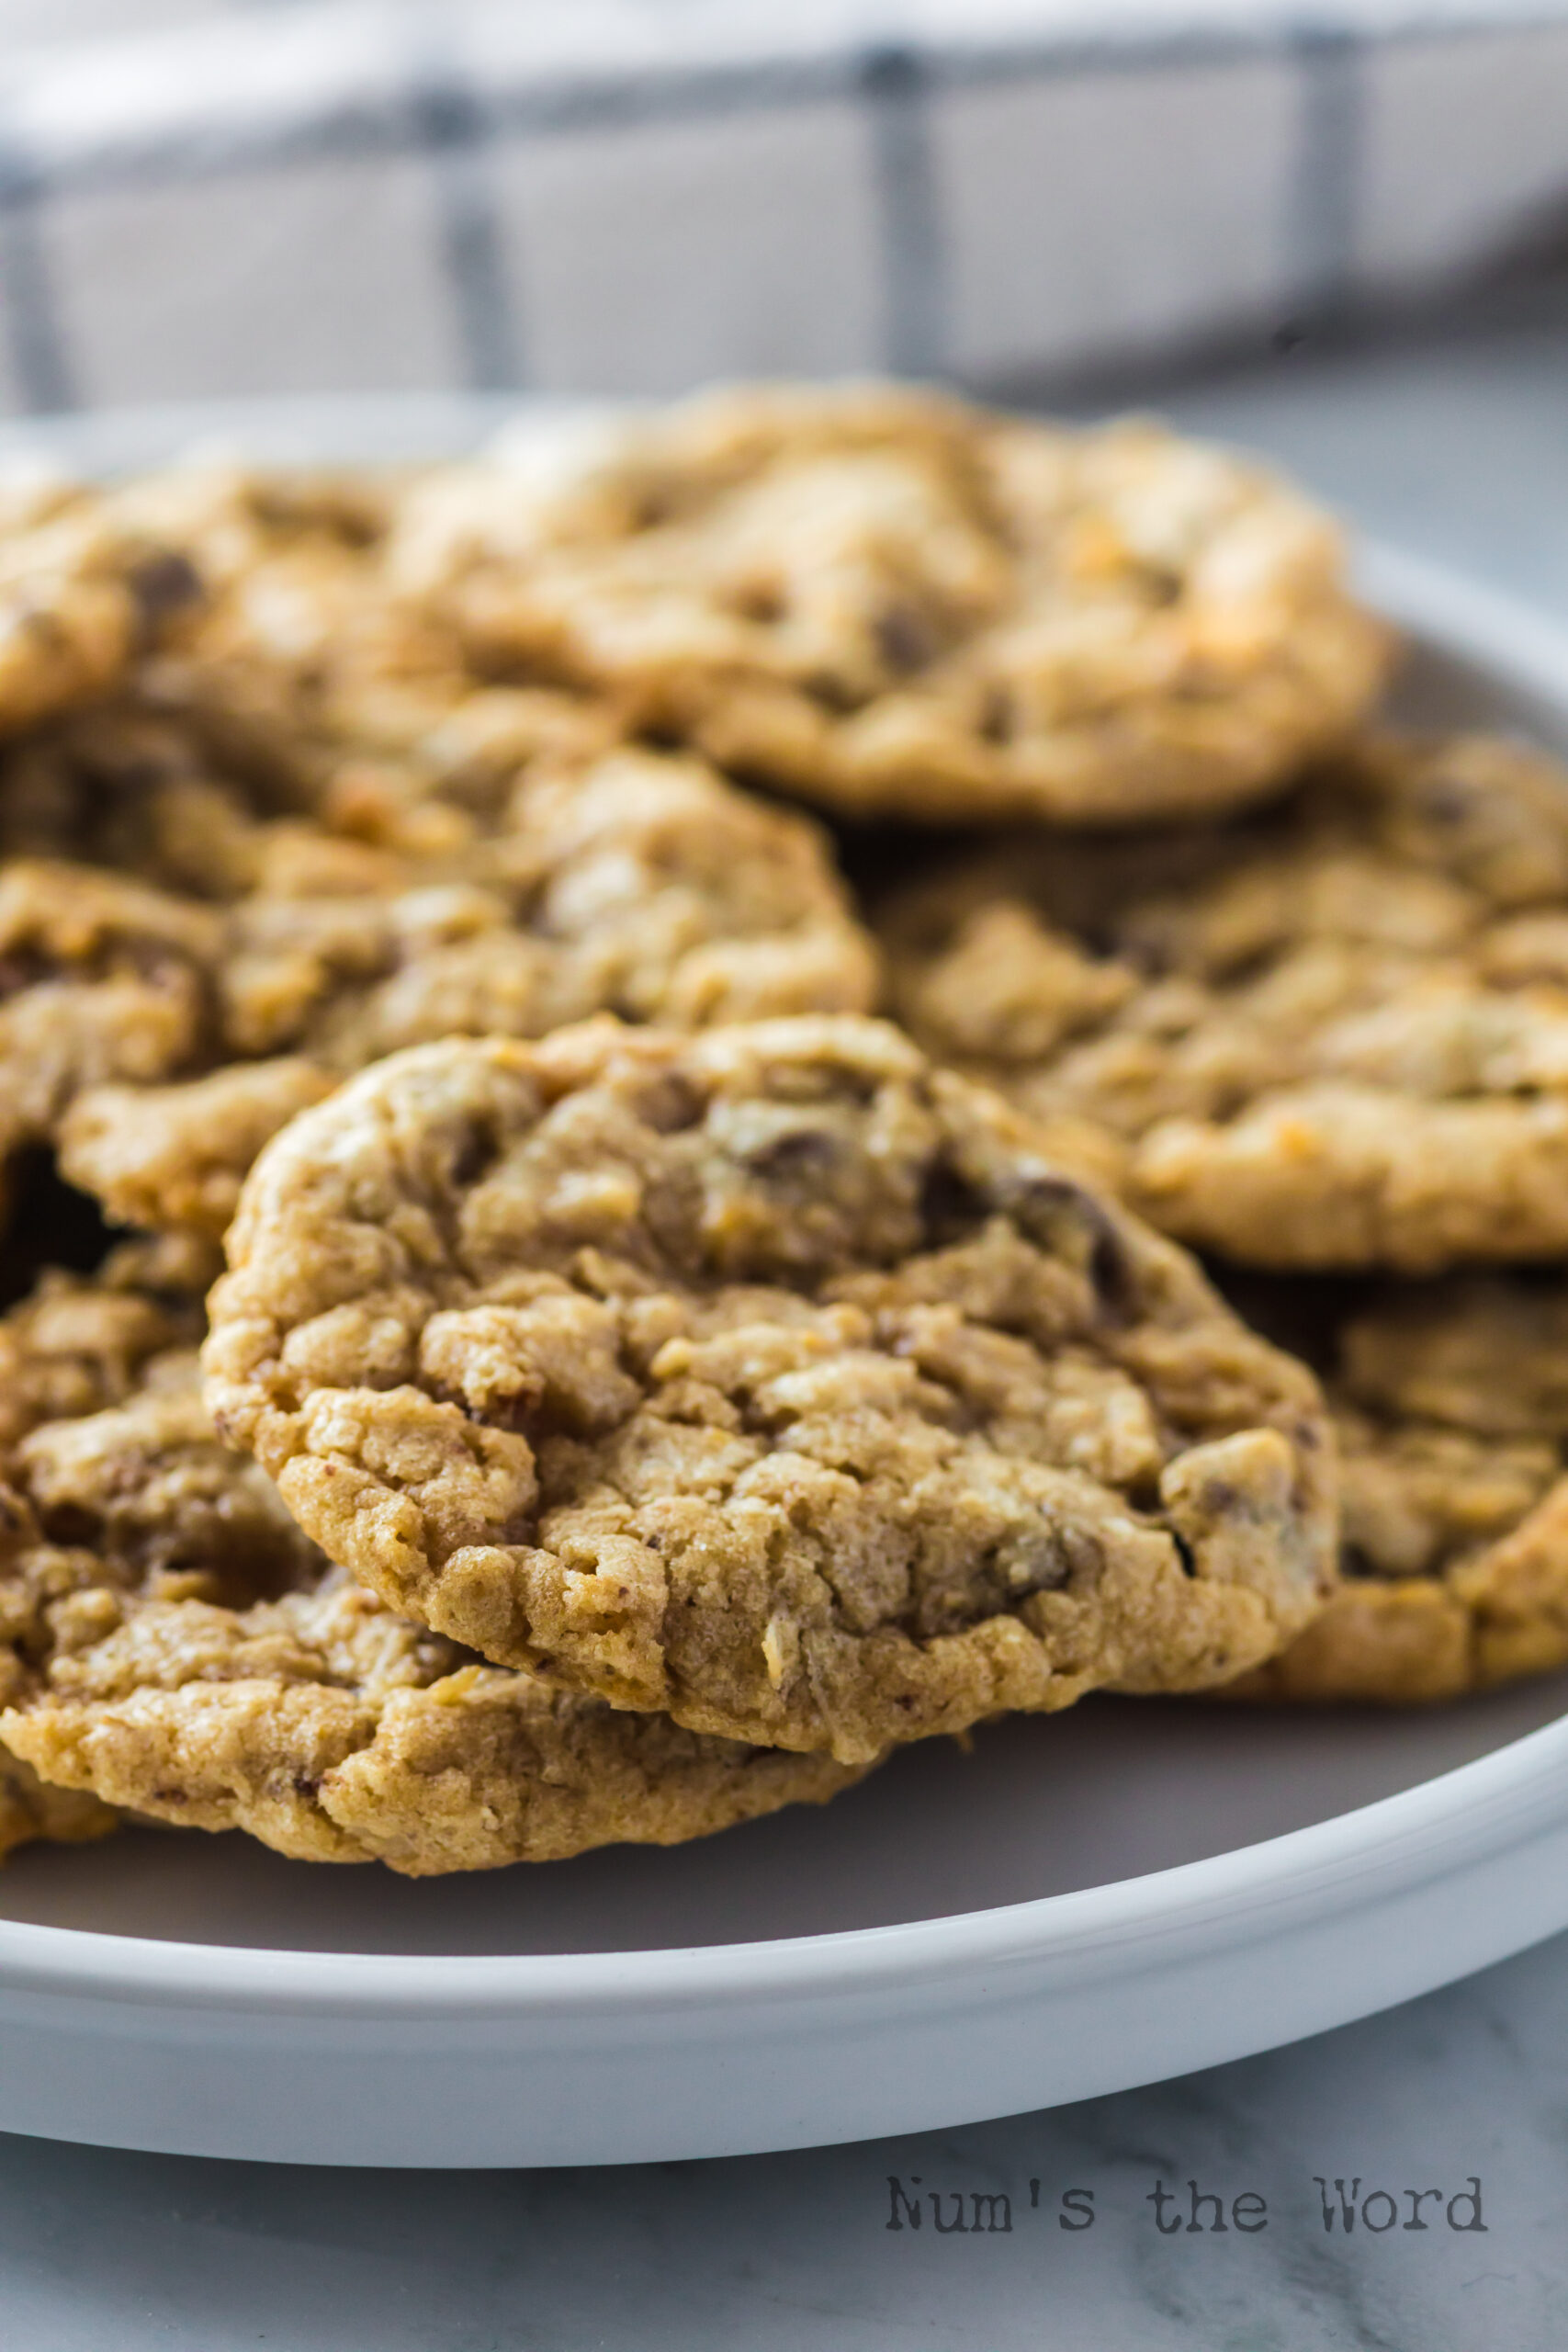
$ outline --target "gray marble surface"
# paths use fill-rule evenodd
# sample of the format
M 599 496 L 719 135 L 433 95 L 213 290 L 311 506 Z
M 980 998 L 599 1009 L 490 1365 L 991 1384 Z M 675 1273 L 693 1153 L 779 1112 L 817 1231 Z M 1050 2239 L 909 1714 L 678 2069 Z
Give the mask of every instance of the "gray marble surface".
M 42 2352 L 656 2352 L 756 2345 L 766 2352 L 1544 2352 L 1568 2343 L 1568 1938 L 1394 2013 L 1205 2075 L 1061 2110 L 900 2141 L 755 2159 L 585 2173 L 348 2173 L 201 2163 L 0 2138 L 0 2342 Z M 1537 331 L 1435 353 L 1283 363 L 1269 375 L 1190 389 L 1168 404 L 1183 422 L 1270 449 L 1381 533 L 1568 612 L 1568 338 Z M 1188 2227 L 1193 2189 L 1224 2199 L 1225 2232 Z M 1336 2180 L 1356 2198 L 1356 2227 L 1345 2233 Z M 1325 2229 L 1317 2175 L 1328 2185 L 1334 2226 Z

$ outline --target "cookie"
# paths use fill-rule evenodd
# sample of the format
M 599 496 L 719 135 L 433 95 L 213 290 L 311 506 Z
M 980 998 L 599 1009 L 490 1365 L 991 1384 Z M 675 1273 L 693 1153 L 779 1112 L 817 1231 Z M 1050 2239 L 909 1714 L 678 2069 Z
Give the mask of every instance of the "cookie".
M 893 897 L 880 915 L 898 1012 L 927 1048 L 998 1086 L 1034 1117 L 1084 1130 L 1134 1207 L 1177 1238 L 1246 1263 L 1281 1269 L 1438 1271 L 1464 1261 L 1549 1259 L 1568 1248 L 1568 776 L 1545 754 L 1506 740 L 1382 737 L 1316 773 L 1285 808 L 1230 827 L 1077 847 L 1022 838 Z
M 245 986 L 275 1003 L 284 992 L 323 1000 L 332 993 L 331 971 L 314 964 L 301 976 L 293 941 L 277 943 L 278 911 L 293 902 L 254 898 L 225 910 L 93 866 L 38 858 L 0 863 L 0 1159 L 10 1161 L 32 1148 L 59 1152 L 70 1175 L 123 1222 L 164 1227 L 192 1222 L 220 1234 L 248 1159 L 282 1120 L 332 1084 L 331 1074 L 297 1057 L 271 1057 L 255 1069 L 230 1070 L 244 1026 L 231 1001 Z M 338 900 L 321 899 L 295 928 L 394 927 L 395 914 L 379 899 L 355 900 L 346 918 Z
M 192 1235 L 127 1240 L 110 1250 L 96 1273 L 82 1275 L 50 1268 L 0 1319 L 0 1467 L 10 1448 L 41 1422 L 81 1419 L 123 1402 L 166 1359 L 197 1345 L 206 1329 L 201 1298 L 219 1270 L 219 1253 Z
M 244 1056 L 301 1050 L 344 1070 L 400 1046 L 451 1034 L 537 1035 L 598 1010 L 686 1026 L 773 1012 L 863 1010 L 879 984 L 874 948 L 852 915 L 824 841 L 810 822 L 739 793 L 703 763 L 626 748 L 578 770 L 532 782 L 475 855 L 430 873 L 426 888 L 347 897 L 254 894 L 233 910 L 225 938 L 222 1024 L 229 1050 Z
M 41 1780 L 32 1767 L 0 1745 L 0 1861 L 20 1846 L 37 1842 L 73 1844 L 90 1842 L 113 1831 L 119 1818 L 112 1808 L 87 1791 L 53 1787 Z
M 156 708 L 179 719 L 220 764 L 263 783 L 316 797 L 337 752 L 373 761 L 426 730 L 472 687 L 455 631 L 394 590 L 382 557 L 408 472 L 364 468 L 315 474 L 267 469 L 186 466 L 130 486 L 128 492 L 178 545 L 201 583 L 202 595 L 181 626 L 136 668 L 136 691 Z
M 206 1322 L 198 1301 L 214 1270 L 203 1251 L 182 1243 L 133 1241 L 113 1250 L 96 1279 L 52 1271 L 0 1319 L 0 1548 L 10 1545 L 18 1529 L 7 1472 L 17 1444 L 41 1424 L 92 1415 L 122 1402 L 146 1382 L 155 1387 L 174 1363 L 186 1364 Z M 44 1783 L 31 1767 L 0 1743 L 0 1859 L 23 1843 L 79 1842 L 107 1834 L 117 1823 L 113 1810 L 89 1792 L 64 1790 Z M 16 1645 L 37 1622 L 37 1596 L 23 1594 L 0 1566 L 0 1680 L 16 1663 Z
M 58 1165 L 66 1182 L 96 1200 L 113 1224 L 151 1230 L 188 1231 L 220 1238 L 231 1218 L 243 1175 L 262 1147 L 289 1118 L 332 1091 L 333 1074 L 303 1056 L 228 1064 L 203 1077 L 164 1085 L 102 1084 L 81 1092 L 58 1125 Z
M 0 869 L 0 986 L 13 984 L 0 1002 L 0 1050 L 13 1142 L 55 1141 L 65 1174 L 123 1223 L 161 1229 L 187 1224 L 220 1236 L 245 1169 L 266 1136 L 348 1071 L 404 1045 L 454 1034 L 537 1035 L 604 1008 L 631 1020 L 690 1025 L 766 1013 L 865 1009 L 878 988 L 876 957 L 811 822 L 739 794 L 702 763 L 626 748 L 588 764 L 531 776 L 472 843 L 431 865 L 418 888 L 410 860 L 391 861 L 392 888 L 346 888 L 336 870 L 252 889 L 227 906 L 209 906 L 86 866 L 20 860 Z
M 426 650 L 432 624 L 396 607 L 380 578 L 377 550 L 389 519 L 392 482 L 369 474 L 331 476 L 189 462 L 107 486 L 72 480 L 28 464 L 0 475 L 0 736 L 7 738 L 130 688 L 145 669 L 186 658 L 218 689 L 228 669 L 291 682 L 298 695 L 346 667 L 389 674 L 456 658 L 451 637 L 437 631 L 440 658 Z
M 558 1858 L 612 1841 L 677 1843 L 801 1801 L 820 1802 L 861 1775 L 833 1761 L 705 1739 L 658 1717 L 630 1716 L 490 1666 L 392 1612 L 329 1566 L 294 1524 L 255 1464 L 216 1442 L 188 1356 L 167 1358 L 116 1408 L 37 1426 L 10 1450 L 1 1487 L 0 1640 L 0 1851 L 30 1838 L 77 1838 L 111 1828 L 117 1808 L 209 1831 L 241 1826 L 281 1852 L 320 1861 L 378 1860 L 413 1876 Z
M 336 476 L 187 466 L 130 486 L 118 495 L 178 548 L 200 594 L 132 668 L 117 708 L 72 714 L 11 765 L 25 769 L 32 805 L 85 803 L 92 824 L 118 826 L 117 865 L 152 858 L 152 878 L 220 896 L 276 880 L 276 866 L 321 848 L 296 838 L 301 817 L 337 840 L 425 858 L 448 856 L 483 831 L 521 769 L 568 758 L 579 765 L 621 741 L 623 729 L 602 698 L 540 689 L 514 673 L 474 674 L 456 629 L 397 589 L 382 558 L 402 477 L 364 469 Z
M 1139 421 L 1084 433 L 994 414 L 922 391 L 872 384 L 827 389 L 761 387 L 724 391 L 621 424 L 517 438 L 507 459 L 436 471 L 410 488 L 388 537 L 389 575 L 457 628 L 476 667 L 516 665 L 616 695 L 634 725 L 678 734 L 725 765 L 855 817 L 891 815 L 942 823 L 1031 816 L 1070 826 L 1193 816 L 1255 799 L 1356 722 L 1386 670 L 1386 634 L 1348 595 L 1338 534 L 1318 511 L 1260 469 Z
M 210 668 L 237 653 L 252 667 L 288 664 L 302 681 L 335 657 L 372 609 L 389 606 L 375 555 L 390 516 L 394 479 L 367 471 L 333 475 L 191 461 L 107 484 L 93 484 L 27 467 L 0 478 L 0 612 L 6 623 L 0 670 L 0 718 L 6 733 L 101 696 L 150 660 L 194 648 Z
M 1342 1464 L 1343 1584 L 1323 1612 L 1282 1654 L 1237 1683 L 1237 1695 L 1259 1699 L 1416 1702 L 1444 1700 L 1568 1664 L 1568 1285 L 1556 1276 L 1461 1275 L 1383 1291 L 1355 1306 L 1332 1338 L 1326 1372 Z
M 194 1347 L 204 1328 L 200 1293 L 151 1287 L 197 1270 L 161 1262 L 170 1253 L 134 1243 L 116 1253 L 98 1275 L 77 1278 L 51 1271 L 0 1323 L 6 1421 L 0 1448 L 0 1539 L 5 1587 L 0 1698 L 12 1700 L 48 1658 L 95 1638 L 117 1619 L 115 1598 L 268 1597 L 289 1588 L 318 1557 L 256 1464 L 218 1442 L 200 1402 Z
M 49 1139 L 60 1116 L 83 1086 L 112 1080 L 156 1081 L 195 1063 L 208 1048 L 210 978 L 220 959 L 223 932 L 213 911 L 104 871 L 59 862 L 17 859 L 0 868 L 0 1139 L 9 1148 Z
M 188 567 L 151 526 L 153 518 L 125 508 L 114 497 L 37 467 L 22 466 L 0 475 L 0 738 L 99 697 L 122 684 L 137 657 L 155 644 L 164 624 L 199 594 L 199 584 Z
M 242 1828 L 281 1853 L 310 1861 L 380 1861 L 403 1875 L 420 1876 L 563 1859 L 609 1843 L 681 1844 L 799 1803 L 823 1803 L 863 1776 L 864 1767 L 699 1736 L 659 1715 L 622 1713 L 599 1701 L 549 1690 L 531 1675 L 490 1667 L 400 1618 L 344 1577 L 301 1594 L 237 1611 L 189 1600 L 141 1606 L 116 1634 L 57 1664 L 48 1691 L 0 1715 L 0 1735 L 49 1778 L 51 1804 L 86 1797 L 196 1829 Z
M 307 1532 L 391 1605 L 494 1659 L 714 1735 L 865 1760 L 894 1741 L 962 1729 L 1001 1709 L 1060 1707 L 1098 1684 L 1150 1690 L 1206 1686 L 1275 1651 L 1322 1601 L 1333 1547 L 1332 1460 L 1312 1375 L 1245 1329 L 1183 1253 L 1053 1167 L 1000 1101 L 931 1066 L 892 1027 L 840 1016 L 722 1027 L 689 1038 L 594 1023 L 536 1044 L 457 1040 L 389 1057 L 294 1121 L 263 1153 L 243 1193 L 205 1355 L 208 1397 L 227 1437 L 254 1451 Z
M 79 856 L 202 896 L 231 897 L 322 844 L 297 837 L 301 818 L 340 839 L 339 860 L 389 834 L 412 855 L 442 854 L 472 833 L 467 797 L 568 742 L 579 758 L 606 748 L 621 731 L 602 705 L 471 676 L 456 633 L 393 591 L 380 557 L 398 481 L 367 470 L 336 477 L 190 464 L 105 490 L 57 484 L 33 497 L 44 519 L 7 539 L 7 560 L 29 578 L 64 560 L 51 552 L 64 531 L 73 552 L 66 619 L 84 600 L 107 600 L 118 620 L 92 661 L 76 659 L 71 676 L 6 695 L 4 562 L 0 582 L 0 854 Z
M 256 889 L 289 895 L 343 895 L 396 888 L 408 877 L 397 854 L 379 839 L 366 839 L 354 773 L 311 771 L 292 776 L 216 756 L 193 729 L 127 694 L 35 729 L 0 750 L 0 857 L 64 860 L 104 868 L 184 896 L 224 903 Z M 339 778 L 356 805 L 339 808 L 332 796 Z

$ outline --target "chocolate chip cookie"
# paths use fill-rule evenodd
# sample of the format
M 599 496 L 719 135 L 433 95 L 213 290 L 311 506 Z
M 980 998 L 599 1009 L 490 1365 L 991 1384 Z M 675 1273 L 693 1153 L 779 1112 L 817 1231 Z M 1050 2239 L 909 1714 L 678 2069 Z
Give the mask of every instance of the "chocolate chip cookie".
M 164 1359 L 197 1346 L 206 1329 L 202 1300 L 221 1262 L 216 1250 L 193 1234 L 127 1240 L 111 1249 L 96 1272 L 87 1276 L 48 1267 L 0 1320 L 0 1464 L 9 1449 L 42 1422 L 80 1419 L 123 1402 Z
M 861 1775 L 829 1758 L 757 1750 L 546 1689 L 530 1675 L 498 1669 L 391 1611 L 330 1566 L 292 1521 L 257 1464 L 218 1442 L 200 1400 L 192 1351 L 159 1346 L 179 1319 L 161 1296 L 136 1292 L 133 1254 L 104 1283 L 55 1277 L 0 1327 L 17 1367 L 34 1365 L 26 1430 L 8 1385 L 13 1423 L 0 1467 L 0 1850 L 33 1838 L 73 1839 L 104 1833 L 120 1808 L 208 1830 L 242 1826 L 282 1852 L 319 1860 L 379 1860 L 412 1875 L 561 1857 L 609 1841 L 677 1842 L 802 1801 L 820 1802 Z M 47 1417 L 49 1406 L 116 1395 L 98 1409 Z M 139 1303 L 144 1322 L 130 1329 L 127 1308 Z
M 1333 1473 L 1320 1399 L 1311 1374 L 1237 1321 L 1185 1254 L 1053 1166 L 1001 1101 L 932 1066 L 893 1028 L 841 1016 L 721 1027 L 688 1038 L 595 1022 L 536 1044 L 457 1040 L 389 1057 L 299 1117 L 265 1150 L 243 1191 L 205 1353 L 208 1398 L 224 1435 L 254 1452 L 309 1533 L 391 1605 L 496 1660 L 713 1734 L 864 1761 L 898 1739 L 957 1730 L 1002 1709 L 1059 1707 L 1099 1684 L 1147 1690 L 1206 1686 L 1275 1651 L 1322 1603 L 1333 1549 Z
M 83 1086 L 116 1080 L 152 1081 L 194 1064 L 206 1047 L 210 976 L 220 959 L 222 932 L 212 910 L 99 869 L 49 861 L 16 860 L 0 868 L 0 1140 L 6 1148 L 51 1137 L 56 1122 Z
M 0 1736 L 47 1776 L 51 1804 L 92 1798 L 197 1829 L 243 1828 L 279 1852 L 311 1861 L 378 1861 L 412 1877 L 562 1859 L 609 1843 L 683 1843 L 798 1803 L 822 1803 L 863 1777 L 865 1767 L 697 1736 L 660 1715 L 623 1713 L 597 1700 L 550 1690 L 530 1674 L 496 1668 L 402 1619 L 342 1575 L 276 1601 L 234 1609 L 187 1600 L 137 1605 L 117 1630 L 54 1662 L 47 1689 L 0 1716 Z
M 615 694 L 635 725 L 678 733 L 726 765 L 853 816 L 891 815 L 942 822 L 1032 816 L 1072 826 L 1190 816 L 1255 799 L 1359 719 L 1386 670 L 1386 634 L 1348 594 L 1338 534 L 1317 510 L 1260 469 L 1139 421 L 1084 433 L 998 416 L 921 391 L 874 384 L 834 388 L 756 387 L 706 395 L 671 412 L 514 446 L 512 460 L 445 469 L 411 487 L 388 537 L 389 575 L 455 627 L 478 668 L 516 665 Z
M 580 760 L 607 748 L 622 731 L 604 702 L 472 674 L 457 633 L 395 591 L 381 558 L 400 479 L 393 474 L 311 475 L 190 463 L 106 489 L 59 483 L 12 495 L 0 577 L 0 854 L 83 857 L 166 887 L 223 899 L 278 878 L 278 867 L 370 865 L 378 843 L 423 858 L 445 854 L 474 834 L 472 799 L 492 793 L 530 761 L 570 752 Z M 23 606 L 6 630 L 8 594 Z M 6 486 L 0 479 L 0 525 L 7 519 Z
M 336 865 L 213 906 L 88 866 L 20 859 L 0 868 L 0 1057 L 12 1142 L 54 1141 L 67 1176 L 123 1222 L 158 1228 L 190 1224 L 220 1235 L 244 1170 L 267 1135 L 345 1073 L 402 1045 L 455 1034 L 537 1035 L 604 1008 L 630 1020 L 691 1025 L 771 1012 L 865 1009 L 878 987 L 876 957 L 811 821 L 743 796 L 701 762 L 625 748 L 588 763 L 530 775 L 480 836 L 424 869 L 397 857 L 387 887 L 345 887 Z
M 120 508 L 120 502 L 41 467 L 24 465 L 0 472 L 0 737 L 6 737 L 96 698 L 122 684 L 136 658 L 155 644 L 163 621 L 200 592 L 190 569 L 146 526 L 152 519 Z
M 1568 1248 L 1568 777 L 1549 756 L 1507 740 L 1382 738 L 1318 771 L 1282 809 L 1235 825 L 1089 846 L 1022 839 L 895 897 L 881 915 L 899 1012 L 925 1046 L 999 1086 L 1034 1116 L 1086 1130 L 1134 1206 L 1179 1238 L 1261 1267 L 1434 1271 L 1465 1261 L 1547 1259 Z
M 63 1844 L 87 1843 L 112 1832 L 119 1819 L 114 1809 L 85 1790 L 58 1788 L 42 1781 L 32 1767 L 0 1745 L 0 1861 L 20 1846 L 39 1842 Z
M 1354 1304 L 1329 1339 L 1325 1374 L 1342 1462 L 1342 1586 L 1320 1616 L 1279 1657 L 1238 1683 L 1237 1694 L 1262 1699 L 1430 1702 L 1568 1665 L 1568 1286 L 1560 1276 L 1470 1275 L 1387 1288 Z M 1274 1326 L 1303 1309 L 1302 1283 L 1286 1301 L 1248 1300 Z
M 288 705 L 295 718 L 342 678 L 390 680 L 455 665 L 451 637 L 398 605 L 380 575 L 378 551 L 390 514 L 396 478 L 367 471 L 333 475 L 192 461 L 107 485 L 73 480 L 29 463 L 0 473 L 0 735 L 6 738 L 132 687 L 144 673 L 170 665 L 162 691 L 175 703 L 186 677 L 200 679 L 192 699 L 222 710 L 227 685 L 238 684 L 241 704 Z
M 121 1404 L 141 1386 L 158 1389 L 174 1365 L 186 1366 L 206 1324 L 199 1298 L 214 1270 L 199 1245 L 169 1240 L 127 1242 L 113 1250 L 94 1279 L 51 1270 L 0 1319 L 0 1683 L 10 1697 L 17 1682 L 30 1637 L 36 1650 L 41 1611 L 69 1590 L 69 1579 L 52 1576 L 65 1555 L 34 1562 L 42 1574 L 35 1581 L 13 1574 L 18 1547 L 32 1524 L 11 1483 L 17 1447 L 45 1423 L 78 1421 Z M 32 1840 L 76 1842 L 104 1835 L 115 1826 L 114 1811 L 89 1792 L 61 1789 L 43 1782 L 32 1767 L 0 1743 L 0 1857 Z

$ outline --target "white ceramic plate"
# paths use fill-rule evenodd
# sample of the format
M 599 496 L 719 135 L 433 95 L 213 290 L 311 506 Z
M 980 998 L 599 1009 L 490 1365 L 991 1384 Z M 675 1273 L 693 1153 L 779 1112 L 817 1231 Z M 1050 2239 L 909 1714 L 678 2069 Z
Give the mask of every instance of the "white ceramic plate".
M 938 2126 L 1091 2096 L 1219 2062 L 1341 2023 L 1478 1968 L 1568 1924 L 1568 1687 L 1554 1682 L 1423 1715 L 1260 1715 L 1220 1706 L 1091 1702 L 1067 1716 L 991 1726 L 966 1757 L 946 1743 L 912 1750 L 827 1810 L 788 1814 L 671 1853 L 624 1849 L 552 1866 L 423 1883 L 288 1862 L 241 1838 L 131 1832 L 98 1849 L 24 1851 L 0 1878 L 0 2129 L 147 2149 L 312 2163 L 468 2165 L 623 2162 L 759 2151 Z M 1568 750 L 1568 639 L 1529 613 L 1409 560 L 1376 555 L 1365 585 L 1418 639 L 1404 695 L 1411 717 L 1519 726 Z M 278 456 L 460 446 L 491 415 L 443 403 L 430 415 L 391 404 L 241 419 L 252 444 Z M 70 453 L 143 460 L 177 438 L 169 420 L 73 428 Z

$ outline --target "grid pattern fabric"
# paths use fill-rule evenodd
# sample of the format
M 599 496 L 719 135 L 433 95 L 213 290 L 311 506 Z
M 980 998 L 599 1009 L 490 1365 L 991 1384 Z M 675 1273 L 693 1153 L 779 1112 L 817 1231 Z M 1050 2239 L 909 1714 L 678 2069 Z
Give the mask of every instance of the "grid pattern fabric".
M 710 376 L 892 370 L 989 388 L 1053 383 L 1292 338 L 1356 307 L 1420 303 L 1562 242 L 1568 228 L 1568 5 L 1391 6 L 1391 0 L 1333 0 L 1313 11 L 1261 0 L 0 0 L 0 410 L 11 414 L 220 397 L 379 390 L 662 395 Z

